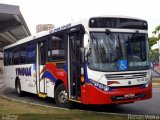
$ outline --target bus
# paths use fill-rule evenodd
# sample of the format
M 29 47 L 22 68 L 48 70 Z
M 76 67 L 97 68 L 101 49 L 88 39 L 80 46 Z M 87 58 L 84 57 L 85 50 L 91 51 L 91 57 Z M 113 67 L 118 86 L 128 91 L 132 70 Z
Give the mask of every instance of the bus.
M 121 16 L 102 16 L 98 17 L 91 17 L 88 19 L 81 20 L 76 23 L 70 23 L 66 25 L 25 38 L 4 48 L 4 75 L 5 83 L 7 86 L 16 90 L 18 95 L 21 96 L 26 92 L 32 93 L 44 98 L 49 97 L 54 98 L 57 105 L 61 107 L 70 107 L 74 101 L 76 102 L 88 105 L 89 104 L 95 105 L 114 104 L 132 103 L 136 101 L 149 99 L 152 97 L 151 66 L 149 56 L 148 33 L 148 26 L 147 21 L 137 18 Z

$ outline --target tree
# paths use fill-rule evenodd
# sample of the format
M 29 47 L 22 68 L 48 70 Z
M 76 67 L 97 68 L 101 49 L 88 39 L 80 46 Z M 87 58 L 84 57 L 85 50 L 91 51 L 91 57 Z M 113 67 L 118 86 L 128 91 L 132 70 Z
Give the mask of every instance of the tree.
M 159 49 L 157 48 L 155 49 L 151 49 L 150 54 L 151 52 L 150 57 L 152 62 L 158 63 L 159 59 Z
M 152 46 L 156 44 L 157 44 L 158 40 L 160 40 L 160 25 L 158 25 L 152 33 L 153 34 L 152 37 L 149 38 L 149 42 L 150 50 Z
M 156 62 L 160 61 L 159 60 L 159 49 L 157 48 L 158 49 L 153 49 L 152 51 L 151 47 L 156 44 L 157 44 L 157 43 L 160 39 L 160 25 L 158 25 L 152 33 L 153 34 L 152 37 L 149 38 L 149 45 L 151 52 L 150 50 L 150 55 L 151 61 Z

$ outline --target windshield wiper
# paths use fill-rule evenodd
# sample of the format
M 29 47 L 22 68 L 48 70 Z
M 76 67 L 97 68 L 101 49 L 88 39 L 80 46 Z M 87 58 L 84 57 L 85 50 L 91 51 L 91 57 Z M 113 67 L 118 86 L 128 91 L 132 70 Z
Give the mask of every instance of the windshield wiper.
M 122 48 L 121 50 L 121 44 L 119 39 L 117 38 L 116 37 L 109 29 L 104 30 L 106 31 L 106 33 L 105 31 L 106 35 L 110 37 L 110 39 L 114 40 L 115 42 L 116 49 L 117 48 L 119 48 L 119 50 L 115 52 L 121 51 L 119 52 L 121 53 L 117 55 L 122 55 L 122 50 L 121 52 Z

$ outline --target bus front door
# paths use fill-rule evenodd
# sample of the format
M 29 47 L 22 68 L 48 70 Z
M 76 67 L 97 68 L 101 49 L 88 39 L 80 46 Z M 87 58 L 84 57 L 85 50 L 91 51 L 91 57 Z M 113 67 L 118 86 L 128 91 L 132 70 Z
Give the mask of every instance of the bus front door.
M 81 98 L 81 93 L 80 89 L 81 83 L 80 81 L 81 71 L 82 64 L 81 59 L 81 53 L 80 49 L 82 45 L 82 40 L 80 31 L 75 31 L 77 32 L 73 32 L 69 33 L 68 40 L 68 80 L 69 98 L 72 102 L 72 100 L 75 101 L 79 102 Z

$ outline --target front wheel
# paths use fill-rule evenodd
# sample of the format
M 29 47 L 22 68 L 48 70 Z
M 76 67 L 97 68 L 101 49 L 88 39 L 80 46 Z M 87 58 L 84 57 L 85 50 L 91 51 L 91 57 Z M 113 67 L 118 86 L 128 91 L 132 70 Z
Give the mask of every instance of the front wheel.
M 66 108 L 70 108 L 71 107 L 71 103 L 68 98 L 68 94 L 64 85 L 65 84 L 62 84 L 58 85 L 55 91 L 55 101 L 57 105 L 57 106 Z

